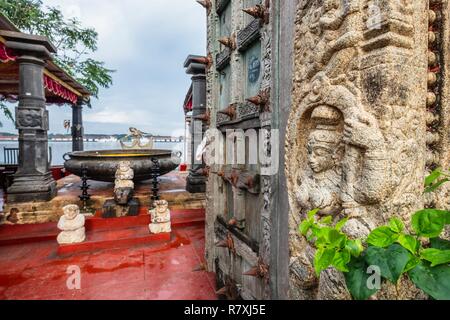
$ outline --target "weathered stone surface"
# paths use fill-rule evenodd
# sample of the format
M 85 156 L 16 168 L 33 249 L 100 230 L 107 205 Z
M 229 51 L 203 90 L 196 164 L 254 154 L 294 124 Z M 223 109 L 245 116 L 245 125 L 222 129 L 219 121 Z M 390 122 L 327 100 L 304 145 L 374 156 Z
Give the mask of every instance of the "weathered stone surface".
M 57 242 L 62 245 L 67 244 L 79 243 L 84 241 L 86 237 L 85 232 L 84 223 L 85 225 L 85 219 L 84 215 L 80 214 L 80 208 L 76 205 L 68 205 L 63 208 L 64 214 L 60 219 L 58 223 L 58 229 L 62 231 L 57 237 Z
M 67 205 L 74 204 L 78 204 L 81 208 L 82 202 L 79 200 L 81 181 L 79 177 L 72 175 L 57 181 L 57 185 L 58 195 L 50 201 L 46 202 L 32 202 L 9 204 L 5 204 L 4 211 L 7 214 L 13 213 L 17 218 L 17 224 L 28 224 L 50 222 L 57 222 L 62 214 L 62 208 Z M 205 207 L 205 194 L 201 193 L 195 194 L 190 194 L 185 190 L 186 180 L 186 173 L 173 172 L 161 177 L 160 178 L 160 195 L 161 199 L 167 200 L 170 206 L 173 210 L 184 209 L 196 209 Z M 111 198 L 112 192 L 115 184 L 106 182 L 88 181 L 92 188 L 89 191 L 92 197 L 88 204 L 93 211 L 102 211 L 105 201 Z M 151 207 L 151 181 L 136 183 L 135 190 L 135 196 L 139 201 L 141 207 Z
M 139 215 L 140 207 L 140 202 L 138 198 L 133 198 L 124 205 L 118 205 L 115 199 L 110 199 L 106 200 L 103 206 L 103 210 L 102 215 L 103 218 L 112 218 L 128 216 L 135 216 Z
M 155 201 L 155 208 L 149 211 L 151 218 L 151 222 L 152 222 L 149 226 L 150 233 L 156 234 L 161 233 L 171 233 L 171 220 L 170 211 L 168 207 L 168 202 L 164 200 Z
M 411 214 L 424 205 L 422 196 L 427 154 L 426 131 L 427 83 L 427 42 L 428 28 L 427 1 L 326 1 L 298 1 L 295 43 L 294 87 L 292 105 L 286 141 L 286 168 L 290 205 L 290 272 L 290 296 L 297 299 L 350 299 L 342 274 L 334 270 L 327 270 L 315 282 L 310 254 L 315 247 L 297 234 L 298 226 L 309 210 L 320 208 L 319 216 L 332 215 L 335 221 L 347 217 L 351 218 L 344 230 L 351 238 L 364 238 L 372 229 L 387 222 L 391 217 L 397 216 L 409 224 Z M 378 294 L 379 298 L 413 297 L 420 298 L 421 294 L 409 294 L 411 286 L 402 284 L 397 292 L 387 290 Z
M 133 180 L 134 178 L 134 174 L 133 170 L 130 165 L 130 162 L 126 161 L 123 161 L 119 163 L 115 176 L 114 197 L 117 204 L 122 205 L 126 205 L 132 197 L 134 192 L 134 184 Z

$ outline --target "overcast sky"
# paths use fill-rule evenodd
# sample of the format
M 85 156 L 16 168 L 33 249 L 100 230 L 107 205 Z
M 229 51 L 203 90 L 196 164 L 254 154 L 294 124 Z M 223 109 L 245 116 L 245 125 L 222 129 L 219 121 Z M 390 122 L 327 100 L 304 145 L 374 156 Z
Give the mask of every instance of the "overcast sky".
M 95 58 L 105 61 L 108 67 L 118 71 L 113 75 L 114 83 L 111 89 L 102 89 L 98 100 L 93 99 L 93 110 L 85 109 L 84 122 L 86 133 L 127 133 L 129 126 L 138 127 L 146 133 L 184 135 L 184 115 L 181 107 L 190 84 L 190 78 L 185 72 L 182 64 L 189 54 L 205 55 L 206 47 L 206 19 L 205 10 L 193 0 L 44 0 L 44 4 L 60 6 L 66 16 L 77 16 L 85 26 L 94 27 L 99 34 L 99 50 L 95 54 Z M 63 120 L 72 118 L 70 106 L 49 106 L 50 116 L 50 133 L 64 133 Z M 1 131 L 15 132 L 14 126 L 6 121 L 1 121 L 5 124 Z

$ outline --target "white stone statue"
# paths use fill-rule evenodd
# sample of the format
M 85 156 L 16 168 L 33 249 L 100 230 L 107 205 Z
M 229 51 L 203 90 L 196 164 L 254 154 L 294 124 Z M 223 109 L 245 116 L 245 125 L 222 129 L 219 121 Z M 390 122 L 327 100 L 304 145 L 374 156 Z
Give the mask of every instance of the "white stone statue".
M 134 188 L 134 181 L 133 183 L 134 176 L 134 172 L 129 161 L 121 161 L 116 172 L 115 177 L 115 187 L 114 189 L 115 199 L 117 203 L 122 205 L 126 205 L 133 196 Z
M 154 234 L 165 233 L 171 233 L 171 222 L 170 211 L 168 207 L 168 202 L 165 200 L 154 201 L 156 206 L 154 209 L 150 210 L 151 218 L 152 223 L 149 226 L 150 233 Z
M 67 244 L 80 243 L 85 241 L 85 216 L 80 213 L 80 208 L 76 205 L 68 205 L 63 208 L 64 214 L 60 219 L 58 223 L 58 229 L 62 231 L 58 236 L 57 240 L 59 244 Z

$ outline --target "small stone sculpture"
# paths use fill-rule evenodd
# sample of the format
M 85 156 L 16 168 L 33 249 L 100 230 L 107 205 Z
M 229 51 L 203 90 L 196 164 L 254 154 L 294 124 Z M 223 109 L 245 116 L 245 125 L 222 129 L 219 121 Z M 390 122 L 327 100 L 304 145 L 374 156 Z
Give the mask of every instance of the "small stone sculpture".
M 168 207 L 168 202 L 165 200 L 154 201 L 156 206 L 154 209 L 150 210 L 151 218 L 152 223 L 149 225 L 150 233 L 156 234 L 163 233 L 170 233 L 171 231 L 170 211 Z
M 60 219 L 58 223 L 58 229 L 62 231 L 58 236 L 57 240 L 59 244 L 67 244 L 80 243 L 85 240 L 85 216 L 80 213 L 80 208 L 76 205 L 68 205 L 63 208 L 64 214 Z
M 128 204 L 133 195 L 134 191 L 134 181 L 133 183 L 134 174 L 133 170 L 129 161 L 123 161 L 119 163 L 119 165 L 115 177 L 116 178 L 114 192 L 115 196 L 115 200 L 117 204 L 124 205 Z
M 130 149 L 134 150 L 147 149 L 153 149 L 154 145 L 154 143 L 153 138 L 150 138 L 148 142 L 144 144 L 144 137 L 145 133 L 135 128 L 131 127 L 130 129 L 129 127 L 130 134 L 129 134 L 122 139 L 121 138 L 120 142 L 122 149 Z M 131 137 L 131 145 L 128 145 L 124 143 L 124 142 Z

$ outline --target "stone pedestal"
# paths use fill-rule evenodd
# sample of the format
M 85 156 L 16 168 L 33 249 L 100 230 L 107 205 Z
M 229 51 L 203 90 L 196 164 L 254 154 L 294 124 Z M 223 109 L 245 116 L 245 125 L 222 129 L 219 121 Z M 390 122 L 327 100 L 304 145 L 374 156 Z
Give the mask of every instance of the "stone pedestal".
M 190 157 L 191 169 L 187 181 L 186 190 L 191 193 L 204 193 L 206 189 L 206 177 L 198 173 L 201 169 L 205 168 L 204 161 L 196 159 L 197 148 L 201 143 L 207 127 L 205 122 L 197 118 L 206 114 L 206 84 L 205 65 L 197 62 L 199 57 L 197 56 L 189 56 L 185 62 L 186 72 L 192 75 L 192 120 L 190 128 L 191 143 L 190 148 Z
M 103 208 L 103 212 L 102 217 L 105 218 L 112 218 L 128 216 L 135 216 L 139 215 L 140 203 L 139 199 L 134 198 L 129 201 L 127 205 L 118 205 L 114 199 L 110 199 L 105 201 Z
M 23 50 L 20 43 L 16 46 L 10 44 L 9 47 L 14 48 L 22 54 L 18 60 L 20 71 L 19 100 L 19 104 L 16 110 L 16 127 L 19 131 L 19 167 L 14 179 L 12 186 L 8 189 L 8 202 L 49 201 L 56 195 L 56 184 L 49 170 L 48 141 L 48 112 L 45 107 L 45 98 L 43 80 L 43 73 L 45 64 L 44 60 L 48 57 L 48 53 L 45 47 L 40 45 L 31 45 Z M 33 48 L 33 51 L 28 48 Z

